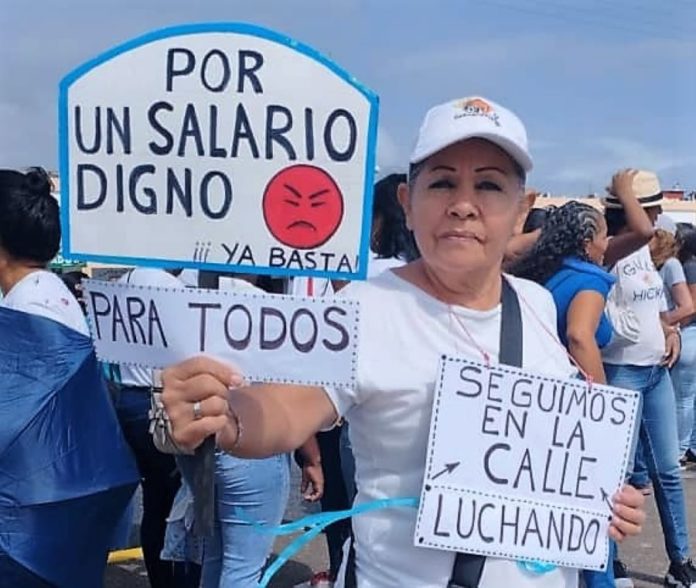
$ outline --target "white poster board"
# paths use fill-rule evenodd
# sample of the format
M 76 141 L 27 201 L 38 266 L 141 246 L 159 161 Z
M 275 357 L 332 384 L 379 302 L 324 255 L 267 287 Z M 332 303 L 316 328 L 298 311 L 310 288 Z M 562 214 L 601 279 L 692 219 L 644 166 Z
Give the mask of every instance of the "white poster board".
M 630 454 L 639 402 L 635 392 L 573 380 L 564 380 L 536 375 L 509 366 L 491 366 L 443 356 L 432 416 L 427 463 L 415 537 L 415 545 L 520 560 L 539 561 L 567 567 L 598 570 L 606 568 L 608 552 L 608 527 L 611 511 L 611 498 L 622 486 Z
M 245 24 L 220 23 L 182 26 L 155 31 L 117 47 L 74 70 L 60 82 L 60 159 L 64 256 L 106 263 L 282 275 L 305 275 L 344 279 L 365 278 L 368 259 L 378 107 L 376 95 L 356 82 L 352 76 L 313 49 L 267 29 Z
M 358 303 L 347 299 L 302 298 L 266 294 L 257 290 L 243 291 L 154 288 L 121 283 L 84 280 L 89 323 L 99 359 L 106 362 L 153 368 L 163 368 L 197 355 L 212 356 L 238 368 L 248 382 L 272 382 L 322 386 L 354 386 L 357 358 Z

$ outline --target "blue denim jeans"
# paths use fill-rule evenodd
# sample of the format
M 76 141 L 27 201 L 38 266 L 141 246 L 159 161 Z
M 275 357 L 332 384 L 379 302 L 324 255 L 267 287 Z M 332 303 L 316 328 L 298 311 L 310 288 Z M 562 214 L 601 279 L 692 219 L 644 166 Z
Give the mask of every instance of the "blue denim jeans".
M 679 361 L 672 370 L 675 392 L 677 411 L 677 418 L 679 438 L 679 451 L 682 456 L 689 448 L 696 452 L 696 424 L 694 417 L 696 402 L 696 325 L 685 328 L 682 334 L 682 351 Z
M 203 550 L 203 566 L 201 588 L 257 588 L 264 565 L 272 550 L 274 536 L 260 532 L 252 526 L 254 522 L 275 526 L 280 524 L 286 507 L 289 493 L 289 456 L 279 455 L 264 459 L 254 460 L 240 459 L 218 451 L 216 455 L 215 484 L 215 523 L 212 537 L 205 538 Z M 179 459 L 185 479 L 190 483 L 191 479 L 185 459 Z
M 678 461 L 678 441 L 676 419 L 675 397 L 669 372 L 666 368 L 659 366 L 652 367 L 605 365 L 607 380 L 610 385 L 640 391 L 642 405 L 639 434 L 643 457 L 654 486 L 655 496 L 662 526 L 666 550 L 671 562 L 681 562 L 689 557 L 689 542 L 684 492 Z
M 650 482 L 650 477 L 646 461 L 644 456 L 643 449 L 640 439 L 638 439 L 634 456 L 632 472 L 630 472 L 630 484 L 639 489 L 643 489 L 649 486 Z
M 586 588 L 615 588 L 615 580 L 613 566 L 613 562 L 617 554 L 616 543 L 610 539 L 609 544 L 608 563 L 607 568 L 604 572 L 585 570 L 582 571 L 582 577 Z

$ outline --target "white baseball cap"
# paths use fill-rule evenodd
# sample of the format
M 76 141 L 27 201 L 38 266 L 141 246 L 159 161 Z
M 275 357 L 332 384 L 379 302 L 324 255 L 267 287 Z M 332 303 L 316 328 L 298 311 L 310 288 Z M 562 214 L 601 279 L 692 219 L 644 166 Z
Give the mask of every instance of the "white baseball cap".
M 481 97 L 466 97 L 435 106 L 428 111 L 420 128 L 415 148 L 410 159 L 410 164 L 417 164 L 445 148 L 460 141 L 472 138 L 479 138 L 487 140 L 497 145 L 505 151 L 528 173 L 534 166 L 529 151 L 526 130 L 519 118 L 512 112 L 489 100 Z
M 655 229 L 661 230 L 666 232 L 672 235 L 672 236 L 676 236 L 678 228 L 676 222 L 668 215 L 662 212 L 657 218 L 655 225 Z

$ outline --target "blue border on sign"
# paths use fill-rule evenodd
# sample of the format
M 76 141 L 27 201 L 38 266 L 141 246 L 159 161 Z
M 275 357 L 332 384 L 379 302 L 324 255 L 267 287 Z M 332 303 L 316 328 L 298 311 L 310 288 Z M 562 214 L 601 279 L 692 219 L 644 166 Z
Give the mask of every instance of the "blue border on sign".
M 173 26 L 153 31 L 116 46 L 79 66 L 64 77 L 59 84 L 58 116 L 59 122 L 59 164 L 61 187 L 62 250 L 64 257 L 80 261 L 93 261 L 121 265 L 137 265 L 167 268 L 187 268 L 242 272 L 285 277 L 306 276 L 334 279 L 351 279 L 364 280 L 367 274 L 370 251 L 374 175 L 375 171 L 379 100 L 376 94 L 358 82 L 352 75 L 315 49 L 280 33 L 255 25 L 230 22 L 218 22 Z M 301 270 L 286 268 L 224 264 L 204 264 L 192 262 L 130 257 L 91 255 L 73 251 L 71 245 L 69 194 L 70 190 L 68 134 L 68 93 L 71 85 L 85 74 L 102 64 L 128 51 L 153 42 L 172 37 L 192 34 L 230 32 L 250 35 L 269 40 L 293 49 L 311 58 L 329 69 L 364 95 L 370 106 L 369 124 L 368 128 L 364 194 L 364 202 L 358 267 L 355 272 L 333 272 L 318 270 Z

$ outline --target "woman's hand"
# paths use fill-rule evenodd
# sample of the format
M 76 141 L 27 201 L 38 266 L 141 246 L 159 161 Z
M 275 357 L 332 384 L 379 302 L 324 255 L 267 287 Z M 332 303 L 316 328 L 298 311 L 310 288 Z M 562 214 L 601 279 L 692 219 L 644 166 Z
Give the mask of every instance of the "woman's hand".
M 645 498 L 641 492 L 629 485 L 625 485 L 620 492 L 615 495 L 613 503 L 613 517 L 610 523 L 609 530 L 609 536 L 619 543 L 629 536 L 635 536 L 642 532 L 642 528 L 646 517 L 644 509 Z
M 636 175 L 640 172 L 634 169 L 625 169 L 618 172 L 613 176 L 611 186 L 607 187 L 609 192 L 620 200 L 627 198 L 635 198 L 633 184 Z
M 665 344 L 665 354 L 661 363 L 664 366 L 671 369 L 678 360 L 681 350 L 681 339 L 678 330 L 671 330 L 666 333 Z
M 244 384 L 242 376 L 227 366 L 215 360 L 204 357 L 198 357 L 179 363 L 163 371 L 162 378 L 163 393 L 162 400 L 172 427 L 172 436 L 177 444 L 187 449 L 195 449 L 208 437 L 212 435 L 234 439 L 238 434 L 236 425 L 230 417 L 228 398 L 230 389 Z
M 321 463 L 317 462 L 312 463 L 308 462 L 302 466 L 302 474 L 301 491 L 303 498 L 309 502 L 316 502 L 322 498 L 324 491 L 324 475 Z

